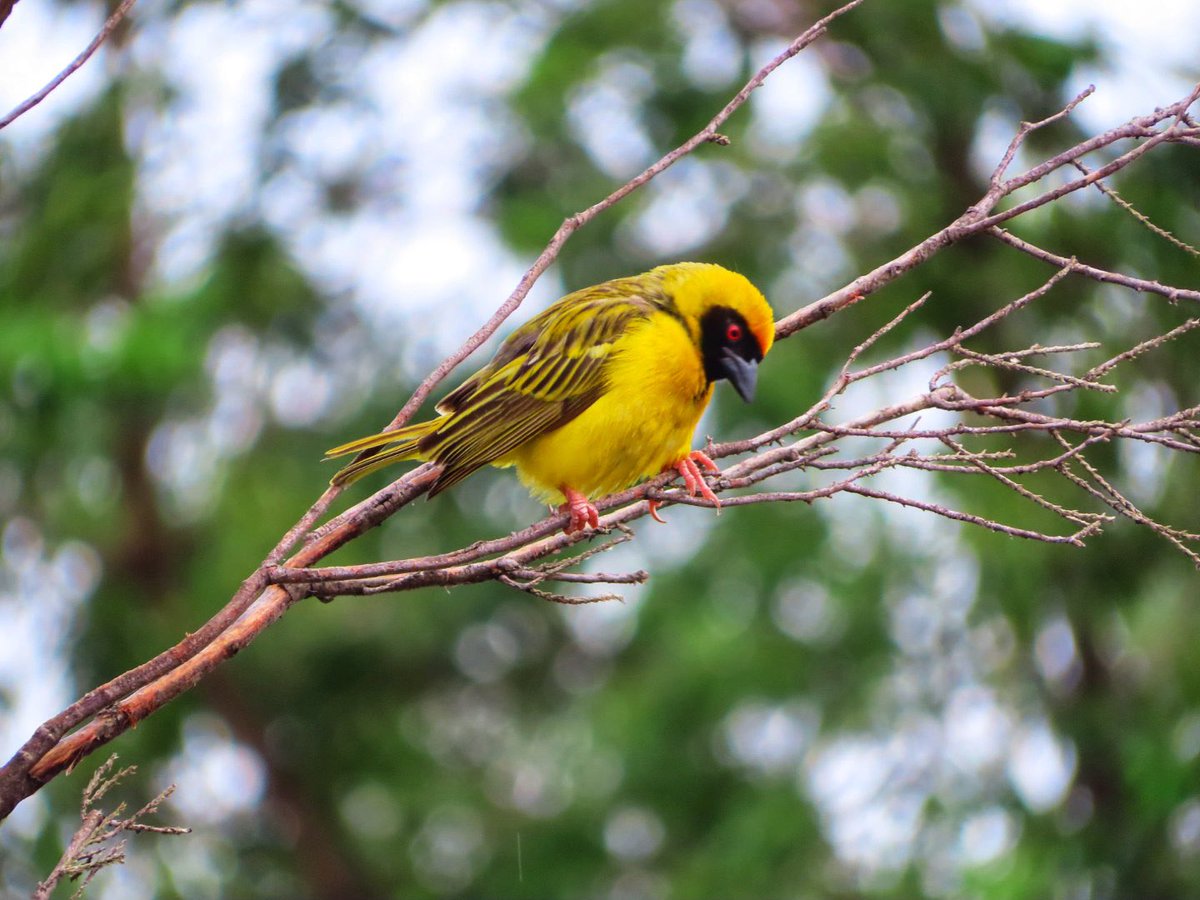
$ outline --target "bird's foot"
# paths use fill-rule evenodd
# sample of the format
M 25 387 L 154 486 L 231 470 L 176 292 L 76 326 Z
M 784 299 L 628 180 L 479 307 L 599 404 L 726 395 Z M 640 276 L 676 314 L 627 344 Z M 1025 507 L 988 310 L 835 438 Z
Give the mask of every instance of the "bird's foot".
M 713 503 L 716 508 L 720 510 L 721 503 L 717 495 L 713 492 L 704 479 L 702 469 L 719 474 L 720 470 L 713 460 L 701 451 L 695 450 L 663 471 L 675 471 L 682 477 L 689 496 L 694 496 L 698 493 L 705 499 Z M 651 499 L 648 500 L 649 514 L 657 522 L 665 524 L 665 521 L 657 514 L 662 501 Z
M 562 531 L 568 535 L 582 531 L 587 527 L 598 530 L 599 524 L 599 512 L 584 494 L 564 486 L 562 490 L 567 502 L 557 507 L 560 514 L 570 513 L 570 520 Z
M 708 485 L 704 479 L 701 467 L 710 472 L 719 474 L 720 470 L 713 460 L 700 450 L 694 450 L 676 463 L 673 468 L 682 476 L 689 495 L 694 497 L 698 491 L 704 499 L 713 503 L 716 508 L 720 508 L 720 500 Z

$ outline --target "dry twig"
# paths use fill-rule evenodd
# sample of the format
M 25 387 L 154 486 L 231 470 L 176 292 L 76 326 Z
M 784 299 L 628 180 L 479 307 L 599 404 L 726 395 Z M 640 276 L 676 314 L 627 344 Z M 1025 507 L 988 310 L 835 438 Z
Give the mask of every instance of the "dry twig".
M 40 103 L 72 74 L 84 65 L 108 38 L 129 12 L 137 0 L 123 0 L 111 13 L 91 43 L 65 68 L 61 71 L 48 83 L 0 119 L 0 129 L 2 129 Z M 11 3 L 0 2 L 0 24 L 2 24 L 16 2 Z
M 125 833 L 145 832 L 168 835 L 190 834 L 191 828 L 172 826 L 155 826 L 144 824 L 144 819 L 157 813 L 160 806 L 175 791 L 175 785 L 170 785 L 131 816 L 122 817 L 125 807 L 124 801 L 107 813 L 96 807 L 100 800 L 121 781 L 137 771 L 134 765 L 112 772 L 118 755 L 113 754 L 95 772 L 83 792 L 81 806 L 81 824 L 70 840 L 60 859 L 46 879 L 38 885 L 32 896 L 34 900 L 47 900 L 57 885 L 64 879 L 72 881 L 83 879 L 79 889 L 71 896 L 80 898 L 94 876 L 106 867 L 125 862 L 125 840 L 116 840 Z

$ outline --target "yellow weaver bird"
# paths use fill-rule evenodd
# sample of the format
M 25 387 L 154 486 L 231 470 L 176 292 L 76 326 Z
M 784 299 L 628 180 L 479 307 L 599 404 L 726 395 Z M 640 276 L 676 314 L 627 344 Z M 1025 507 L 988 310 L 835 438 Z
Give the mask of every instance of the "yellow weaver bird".
M 492 360 L 437 405 L 438 418 L 356 440 L 329 450 L 326 458 L 361 453 L 330 480 L 333 485 L 346 485 L 393 462 L 410 459 L 435 462 L 441 467 L 429 490 L 430 497 L 452 486 L 482 466 L 513 467 L 535 496 L 570 514 L 566 533 L 598 527 L 598 512 L 588 499 L 618 491 L 671 468 L 680 473 L 691 496 L 697 492 L 719 506 L 700 470 L 719 471 L 708 455 L 691 449 L 692 436 L 718 380 L 727 379 L 747 403 L 753 398 L 758 364 L 774 342 L 773 312 L 759 290 L 742 276 L 714 264 L 678 263 L 586 288 L 567 295 L 514 331 L 503 343 Z M 659 521 L 656 502 L 651 500 L 651 514 Z

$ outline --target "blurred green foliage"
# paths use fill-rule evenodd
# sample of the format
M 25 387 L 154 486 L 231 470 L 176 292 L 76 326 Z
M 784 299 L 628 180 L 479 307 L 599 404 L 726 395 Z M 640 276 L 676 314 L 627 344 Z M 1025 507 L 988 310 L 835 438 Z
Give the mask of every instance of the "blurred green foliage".
M 198 833 L 161 846 L 137 837 L 122 884 L 156 897 L 1188 897 L 1200 877 L 1200 674 L 1195 571 L 1164 541 L 1124 521 L 1076 551 L 900 515 L 843 495 L 820 506 L 670 511 L 670 526 L 638 525 L 638 553 L 600 558 L 602 566 L 647 565 L 653 582 L 622 606 L 560 609 L 496 585 L 298 606 L 243 655 L 115 743 L 148 795 L 181 777 L 178 808 Z M 204 266 L 187 279 L 156 279 L 129 121 L 155 72 L 122 77 L 58 127 L 37 164 L 1 173 L 4 239 L 0 260 L 0 523 L 33 522 L 50 548 L 76 540 L 95 550 L 101 571 L 62 648 L 79 691 L 148 659 L 209 617 L 323 488 L 322 449 L 387 421 L 406 393 L 386 359 L 364 369 L 355 396 L 306 421 L 288 419 L 287 361 L 305 360 L 313 384 L 360 354 L 403 358 L 423 326 L 382 332 L 282 236 L 256 196 L 215 234 Z M 732 147 L 701 147 L 695 164 L 739 189 L 722 201 L 723 224 L 684 253 L 743 270 L 787 313 L 917 242 L 981 196 L 987 176 L 975 156 L 988 115 L 1012 125 L 1059 109 L 1072 71 L 1101 57 L 1099 47 L 993 27 L 964 43 L 946 21 L 975 15 L 957 2 L 866 3 L 805 54 L 830 94 L 796 144 L 773 145 L 745 109 L 728 124 Z M 615 65 L 633 67 L 630 109 L 657 154 L 706 123 L 764 55 L 822 12 L 816 5 L 598 0 L 516 12 L 554 20 L 496 114 L 523 134 L 520 149 L 495 164 L 477 207 L 523 262 L 561 221 L 619 184 L 581 135 L 572 105 Z M 871 300 L 781 344 L 765 366 L 758 402 L 747 408 L 720 395 L 708 432 L 739 436 L 795 415 L 825 388 L 851 348 L 926 290 L 934 300 L 876 348 L 879 355 L 969 323 L 1041 282 L 1046 268 L 981 239 L 947 251 Z M 433 503 L 416 505 L 335 557 L 345 563 L 449 549 L 520 526 L 539 514 L 508 473 L 484 473 Z M 483 8 L 467 1 L 435 4 L 396 24 L 352 2 L 337 5 L 336 32 L 279 63 L 262 132 L 278 138 L 286 117 L 343 102 L 345 54 L 411 40 L 436 15 Z M 1127 343 L 1182 322 L 1184 312 L 1156 297 L 1129 297 L 1079 281 L 980 339 L 980 350 L 1018 347 L 1059 336 Z M 1111 203 L 1063 204 L 1021 227 L 1033 240 L 1091 263 L 1195 286 L 1195 260 L 1149 233 Z M 639 240 L 655 187 L 575 235 L 555 266 L 571 289 L 665 261 Z M 1157 402 L 1196 403 L 1200 358 L 1184 339 L 1117 376 L 1123 393 L 1080 398 L 1078 416 L 1152 417 Z M 48 787 L 34 831 L 1 830 L 0 883 L 15 891 L 51 869 L 95 757 Z M 1120 191 L 1163 228 L 1197 241 L 1195 151 L 1155 152 L 1117 180 Z M 1134 482 L 1149 513 L 1196 530 L 1195 462 L 1098 452 L 1116 483 Z M 1053 527 L 1021 498 L 992 484 L 945 479 L 931 488 L 952 505 L 1009 523 Z M 378 173 L 366 165 L 322 184 L 326 225 L 378 198 Z M 730 77 L 697 78 L 686 61 L 692 20 L 721 23 Z M 1029 158 L 1079 137 L 1069 121 L 1032 138 Z M 1044 804 L 1017 771 L 1067 774 Z M 814 217 L 848 208 L 840 234 Z M 172 91 L 162 89 L 153 114 L 172 116 Z M 261 181 L 288 160 L 265 153 Z M 625 140 L 603 120 L 596 141 Z M 186 15 L 188 4 L 134 24 Z

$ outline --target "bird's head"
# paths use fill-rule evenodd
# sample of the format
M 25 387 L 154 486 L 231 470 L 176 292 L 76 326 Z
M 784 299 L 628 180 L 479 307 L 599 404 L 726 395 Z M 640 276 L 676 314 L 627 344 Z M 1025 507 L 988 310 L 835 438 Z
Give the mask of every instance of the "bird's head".
M 756 384 L 757 367 L 772 345 L 774 338 L 774 318 L 771 308 L 759 290 L 745 277 L 714 264 L 681 263 L 660 268 L 665 289 L 697 340 L 708 380 L 728 379 L 746 403 L 753 399 Z

